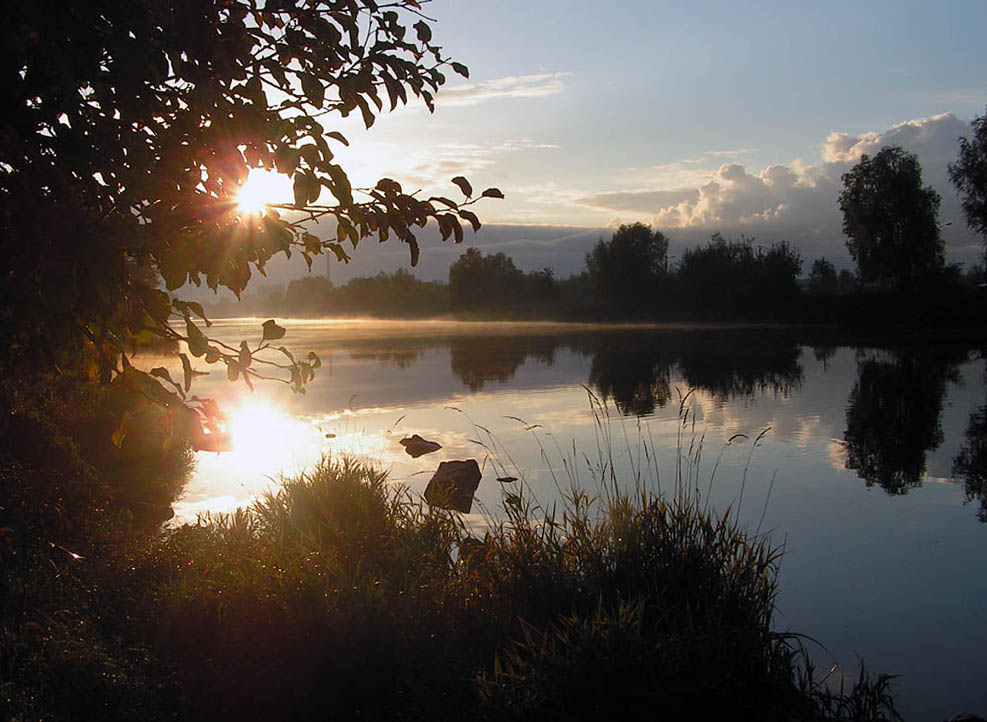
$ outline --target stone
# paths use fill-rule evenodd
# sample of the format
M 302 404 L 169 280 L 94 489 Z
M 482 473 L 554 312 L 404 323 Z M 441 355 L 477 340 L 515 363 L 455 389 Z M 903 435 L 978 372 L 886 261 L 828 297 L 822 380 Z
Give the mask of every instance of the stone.
M 442 448 L 437 442 L 426 440 L 417 434 L 401 439 L 399 443 L 404 446 L 407 453 L 414 458 L 430 453 L 434 452 Z
M 476 459 L 461 461 L 449 461 L 441 462 L 429 482 L 424 493 L 425 501 L 433 506 L 467 513 L 471 511 L 474 495 L 482 476 Z

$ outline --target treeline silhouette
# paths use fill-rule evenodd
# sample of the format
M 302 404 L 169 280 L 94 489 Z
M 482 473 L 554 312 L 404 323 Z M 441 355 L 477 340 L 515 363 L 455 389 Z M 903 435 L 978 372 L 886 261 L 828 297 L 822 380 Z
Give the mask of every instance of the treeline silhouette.
M 667 240 L 661 232 L 639 223 L 620 227 L 607 242 L 601 239 L 587 256 L 584 270 L 567 278 L 558 278 L 551 268 L 525 273 L 503 252 L 488 254 L 471 247 L 450 266 L 447 282 L 423 281 L 404 269 L 335 285 L 323 276 L 309 276 L 293 280 L 286 289 L 263 285 L 237 303 L 220 301 L 210 308 L 215 315 L 362 316 L 405 318 L 441 317 L 597 321 L 755 321 L 857 325 L 892 325 L 981 326 L 987 312 L 987 297 L 982 266 L 975 266 L 964 275 L 957 266 L 946 266 L 907 286 L 907 291 L 887 282 L 864 283 L 847 268 L 839 272 L 825 258 L 815 260 L 806 278 L 802 278 L 803 264 L 799 251 L 786 242 L 762 246 L 750 238 L 730 240 L 715 232 L 707 243 L 687 250 L 675 265 L 668 263 Z

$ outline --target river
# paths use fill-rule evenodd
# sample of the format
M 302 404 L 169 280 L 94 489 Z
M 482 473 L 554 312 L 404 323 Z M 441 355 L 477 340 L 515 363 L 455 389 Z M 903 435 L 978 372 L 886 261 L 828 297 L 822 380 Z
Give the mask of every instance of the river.
M 282 342 L 296 353 L 317 352 L 323 365 L 301 395 L 276 382 L 259 384 L 253 394 L 218 370 L 196 381 L 195 393 L 215 397 L 228 413 L 233 450 L 198 454 L 196 473 L 175 508 L 178 521 L 247 504 L 282 474 L 299 473 L 325 455 L 356 455 L 387 469 L 392 480 L 420 493 L 440 460 L 476 458 L 484 473 L 469 523 L 479 527 L 498 512 L 502 486 L 496 477 L 515 476 L 545 509 L 560 504 L 571 485 L 605 494 L 612 466 L 621 485 L 671 493 L 689 490 L 720 511 L 730 508 L 753 533 L 764 533 L 784 548 L 775 628 L 808 634 L 824 646 L 806 642 L 819 666 L 854 679 L 859 656 L 871 670 L 901 675 L 894 688 L 906 720 L 941 720 L 960 711 L 987 713 L 987 450 L 987 396 L 984 355 L 972 344 L 941 339 L 934 342 L 767 328 L 621 328 L 536 324 L 329 320 L 281 322 L 288 332 Z M 210 331 L 232 345 L 259 340 L 261 319 L 218 320 Z M 413 432 L 443 445 L 441 451 L 412 460 L 397 441 Z

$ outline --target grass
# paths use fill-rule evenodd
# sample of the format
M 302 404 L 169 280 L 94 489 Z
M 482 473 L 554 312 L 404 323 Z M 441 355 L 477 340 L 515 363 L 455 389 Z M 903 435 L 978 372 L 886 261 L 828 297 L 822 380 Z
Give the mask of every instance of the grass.
M 699 470 L 703 436 L 684 446 L 663 495 L 653 450 L 645 446 L 626 484 L 613 465 L 615 442 L 608 422 L 598 420 L 601 440 L 596 464 L 584 458 L 599 489 L 596 497 L 580 490 L 575 449 L 562 461 L 571 486 L 561 507 L 543 510 L 522 481 L 504 488 L 503 513 L 489 520 L 481 539 L 458 514 L 433 508 L 373 467 L 349 459 L 325 460 L 310 472 L 286 480 L 251 507 L 148 536 L 145 523 L 88 522 L 75 553 L 37 533 L 32 539 L 13 521 L 3 528 L 3 625 L 0 692 L 9 719 L 209 720 L 410 719 L 592 719 L 622 716 L 779 720 L 896 718 L 887 677 L 863 675 L 851 689 L 832 690 L 816 678 L 798 637 L 772 632 L 780 553 L 764 535 L 747 533 L 730 514 L 714 514 L 700 494 L 710 482 Z
M 326 461 L 246 509 L 173 530 L 141 554 L 133 569 L 138 578 L 152 582 L 138 605 L 153 622 L 153 646 L 179 692 L 178 712 L 183 719 L 316 719 L 332 714 L 354 719 L 588 719 L 610 714 L 661 715 L 669 719 L 712 715 L 733 719 L 809 719 L 823 716 L 826 700 L 800 674 L 798 647 L 771 631 L 779 554 L 765 539 L 748 537 L 728 516 L 717 517 L 685 497 L 669 502 L 659 496 L 612 494 L 603 502 L 575 493 L 559 515 L 545 515 L 522 494 L 506 495 L 505 516 L 480 539 L 471 537 L 458 515 L 427 507 L 372 468 L 345 460 Z

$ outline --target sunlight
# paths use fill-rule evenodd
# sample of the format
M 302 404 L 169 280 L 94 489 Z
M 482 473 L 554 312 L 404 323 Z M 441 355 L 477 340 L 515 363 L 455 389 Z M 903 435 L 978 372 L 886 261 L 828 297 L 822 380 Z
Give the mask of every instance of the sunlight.
M 289 203 L 292 199 L 292 187 L 290 178 L 286 175 L 260 168 L 250 169 L 247 179 L 241 187 L 237 195 L 237 208 L 242 214 L 249 215 L 264 213 L 267 204 Z
M 227 465 L 244 470 L 264 470 L 271 474 L 292 467 L 292 458 L 300 452 L 304 452 L 311 441 L 305 427 L 283 410 L 271 403 L 257 398 L 249 398 L 227 412 L 229 432 L 232 444 L 232 449 L 227 459 Z

